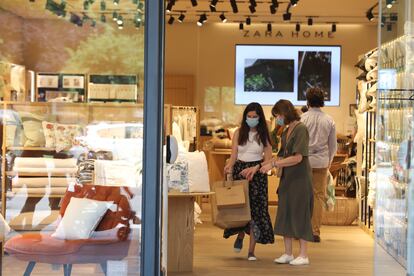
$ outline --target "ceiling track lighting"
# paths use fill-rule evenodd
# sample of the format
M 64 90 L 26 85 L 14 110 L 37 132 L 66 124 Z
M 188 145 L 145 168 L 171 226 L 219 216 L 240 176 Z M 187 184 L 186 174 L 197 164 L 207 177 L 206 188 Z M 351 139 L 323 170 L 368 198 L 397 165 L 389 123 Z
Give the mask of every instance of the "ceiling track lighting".
M 273 7 L 278 8 L 279 7 L 279 3 L 278 0 L 272 0 L 272 6 L 275 6 Z
M 177 20 L 179 23 L 183 23 L 184 19 L 185 19 L 185 14 L 183 13 L 181 13 Z
M 202 27 L 204 23 L 207 22 L 207 17 L 205 13 L 201 15 L 200 16 L 200 17 L 197 23 L 197 25 L 201 27 L 201 25 Z
M 100 9 L 101 11 L 105 11 L 106 9 L 106 2 L 103 0 L 102 0 L 100 4 Z
M 117 6 L 118 5 L 119 5 L 120 0 L 113 0 L 113 4 Z
M 175 19 L 173 16 L 170 16 L 169 21 L 168 19 L 168 24 L 172 25 L 174 23 Z
M 269 23 L 267 25 L 267 31 L 270 32 L 272 31 L 272 25 L 273 24 Z
M 212 0 L 210 4 L 210 6 L 216 8 L 216 6 L 218 2 L 218 0 Z
M 250 11 L 253 15 L 256 11 L 256 8 L 254 6 L 250 5 L 249 8 Z
M 375 18 L 373 11 L 375 7 L 376 8 L 379 4 L 380 3 L 376 3 L 371 7 L 370 7 L 366 13 L 366 16 L 369 21 L 373 21 Z
M 308 26 L 312 26 L 313 24 L 313 18 L 309 17 L 311 18 L 308 18 Z
M 251 25 L 251 17 L 247 17 L 246 20 L 246 25 Z
M 137 5 L 137 11 L 141 13 L 145 12 L 144 11 L 144 3 L 140 1 L 139 1 Z M 175 1 L 174 2 L 175 4 Z
M 172 11 L 173 7 L 175 4 L 175 0 L 171 0 L 167 3 L 166 12 L 169 13 Z
M 331 27 L 331 32 L 334 33 L 337 31 L 337 27 L 336 23 L 333 23 Z
M 386 0 L 386 6 L 389 10 L 390 9 L 393 7 L 393 2 L 395 1 L 391 0 Z
M 106 17 L 103 13 L 100 18 L 100 21 L 103 23 L 107 22 L 106 21 Z
M 276 14 L 277 10 L 277 7 L 273 6 L 275 5 L 270 5 L 270 13 L 272 14 Z
M 290 0 L 290 3 L 292 7 L 296 7 L 298 4 L 299 0 Z
M 230 0 L 231 5 L 233 13 L 238 13 L 238 7 L 236 1 L 237 0 Z
M 141 27 L 141 22 L 135 22 L 135 28 L 138 29 Z
M 250 4 L 250 6 L 257 7 L 257 5 L 256 0 L 249 0 Z
M 122 30 L 124 28 L 124 24 L 123 23 L 118 25 L 118 29 Z
M 216 12 L 217 10 L 215 9 L 217 8 L 210 5 L 209 7 L 211 12 Z
M 387 25 L 387 31 L 390 32 L 392 31 L 392 24 L 390 23 L 388 24 Z
M 123 19 L 122 15 L 119 15 L 116 22 L 117 22 L 118 26 L 119 25 L 123 24 Z
M 398 14 L 396 13 L 391 13 L 389 19 L 390 17 L 390 21 L 395 22 L 399 21 L 398 20 Z
M 112 15 L 112 17 L 113 21 L 117 21 L 118 17 L 118 13 L 114 11 Z
M 382 16 L 381 19 L 381 27 L 384 27 L 387 21 L 387 20 L 386 16 Z
M 227 18 L 225 16 L 223 12 L 219 17 L 221 19 L 222 23 L 226 23 L 227 22 Z
M 239 23 L 239 30 L 243 30 L 244 28 L 244 24 L 243 23 Z
M 283 14 L 283 20 L 285 21 L 289 21 L 291 20 L 291 16 L 292 14 L 290 12 L 291 5 L 290 3 L 287 7 L 286 12 L 287 13 Z
M 197 6 L 198 4 L 197 0 L 191 0 L 191 3 L 193 7 Z
M 300 23 L 296 23 L 295 29 L 297 33 L 298 32 L 299 32 L 301 28 L 301 27 Z

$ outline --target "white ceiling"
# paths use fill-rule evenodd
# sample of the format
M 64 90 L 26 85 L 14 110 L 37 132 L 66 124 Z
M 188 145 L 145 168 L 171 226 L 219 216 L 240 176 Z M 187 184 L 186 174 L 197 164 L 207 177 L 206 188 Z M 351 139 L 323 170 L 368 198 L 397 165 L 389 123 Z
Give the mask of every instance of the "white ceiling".
M 374 24 L 369 22 L 365 16 L 367 10 L 377 2 L 377 0 L 300 0 L 298 6 L 291 9 L 292 15 L 292 22 L 306 22 L 308 16 L 314 17 L 315 24 L 319 23 L 336 22 L 341 23 Z M 210 22 L 219 22 L 218 16 L 223 12 L 230 21 L 239 22 L 244 21 L 247 16 L 251 15 L 253 22 L 282 22 L 282 14 L 286 11 L 288 0 L 279 1 L 280 5 L 276 15 L 271 15 L 269 8 L 271 0 L 257 0 L 257 12 L 253 14 L 249 12 L 249 0 L 236 0 L 239 10 L 239 14 L 233 14 L 230 4 L 230 0 L 220 0 L 217 5 L 217 13 L 210 12 L 209 4 L 211 0 L 198 0 L 198 5 L 193 7 L 190 0 L 177 0 L 171 15 L 178 16 L 182 10 L 186 15 L 185 22 L 193 22 L 197 20 L 200 14 L 206 12 Z M 50 12 L 45 10 L 45 6 L 46 0 L 36 0 L 33 3 L 28 0 L 0 0 L 0 8 L 16 14 L 24 18 L 57 18 Z M 120 6 L 115 6 L 112 0 L 105 0 L 107 4 L 107 9 L 105 13 L 111 14 L 114 10 L 126 13 L 134 14 L 137 10 L 131 0 L 120 0 Z M 83 0 L 67 0 L 67 11 L 83 12 Z M 103 0 L 95 0 L 90 9 L 87 13 L 93 17 L 98 18 L 100 13 L 100 2 Z M 53 0 L 59 3 L 62 0 Z

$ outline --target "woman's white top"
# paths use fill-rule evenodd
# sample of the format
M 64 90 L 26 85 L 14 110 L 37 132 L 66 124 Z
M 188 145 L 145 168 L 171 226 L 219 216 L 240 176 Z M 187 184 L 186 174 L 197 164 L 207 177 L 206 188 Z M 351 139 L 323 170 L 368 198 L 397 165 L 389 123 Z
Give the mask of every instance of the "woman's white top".
M 264 147 L 262 143 L 259 143 L 258 137 L 258 133 L 250 131 L 249 134 L 249 138 L 245 145 L 239 145 L 238 148 L 238 160 L 245 162 L 248 162 L 259 161 L 263 159 Z

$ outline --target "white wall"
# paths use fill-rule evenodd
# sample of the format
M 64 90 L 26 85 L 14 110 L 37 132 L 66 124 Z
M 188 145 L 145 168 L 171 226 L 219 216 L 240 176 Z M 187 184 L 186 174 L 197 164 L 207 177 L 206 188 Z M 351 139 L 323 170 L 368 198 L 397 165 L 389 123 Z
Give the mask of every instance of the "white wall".
M 285 25 L 273 26 L 273 37 L 265 37 L 266 24 L 249 25 L 250 37 L 244 37 L 243 32 L 238 30 L 238 24 L 230 24 L 210 23 L 200 28 L 194 23 L 168 25 L 166 33 L 166 74 L 191 74 L 195 76 L 196 86 L 195 104 L 202 107 L 205 91 L 208 87 L 234 87 L 235 44 L 287 44 L 310 45 L 342 45 L 341 92 L 340 106 L 325 108 L 326 112 L 334 118 L 339 132 L 345 132 L 349 110 L 349 105 L 355 103 L 356 83 L 355 79 L 357 72 L 354 65 L 357 61 L 358 56 L 376 47 L 377 43 L 377 26 L 353 25 L 338 25 L 338 31 L 328 39 L 329 25 L 302 26 L 302 32 L 308 31 L 312 34 L 310 38 L 291 36 L 295 25 Z M 314 31 L 324 31 L 324 37 L 314 38 Z M 284 38 L 276 38 L 275 34 L 279 30 L 284 34 Z M 260 32 L 261 37 L 252 37 L 256 30 Z M 265 107 L 266 112 L 269 117 L 271 107 Z M 233 109 L 239 112 L 242 107 Z M 203 119 L 203 108 L 201 110 Z

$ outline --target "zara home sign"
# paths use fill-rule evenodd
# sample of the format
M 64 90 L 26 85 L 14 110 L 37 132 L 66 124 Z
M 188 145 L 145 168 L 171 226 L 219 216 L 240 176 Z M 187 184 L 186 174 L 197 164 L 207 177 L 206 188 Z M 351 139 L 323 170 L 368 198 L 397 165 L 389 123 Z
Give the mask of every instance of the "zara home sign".
M 300 39 L 298 38 L 313 39 L 322 39 L 326 38 L 331 39 L 335 38 L 334 33 L 335 32 L 327 31 L 305 31 L 299 32 L 293 31 L 287 32 L 283 32 L 279 30 L 274 32 L 270 31 L 247 30 L 243 30 L 242 35 L 243 33 L 243 37 L 250 38 L 259 38 L 263 37 L 274 38 L 295 38 Z

